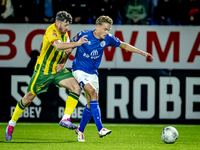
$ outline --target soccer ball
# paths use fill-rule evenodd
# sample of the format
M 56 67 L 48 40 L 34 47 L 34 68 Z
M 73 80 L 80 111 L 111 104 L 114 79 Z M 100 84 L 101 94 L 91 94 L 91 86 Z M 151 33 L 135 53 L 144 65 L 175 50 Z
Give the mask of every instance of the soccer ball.
M 172 126 L 168 126 L 164 128 L 161 133 L 161 138 L 164 142 L 168 144 L 172 144 L 177 140 L 178 136 L 179 135 L 177 130 L 173 127 Z

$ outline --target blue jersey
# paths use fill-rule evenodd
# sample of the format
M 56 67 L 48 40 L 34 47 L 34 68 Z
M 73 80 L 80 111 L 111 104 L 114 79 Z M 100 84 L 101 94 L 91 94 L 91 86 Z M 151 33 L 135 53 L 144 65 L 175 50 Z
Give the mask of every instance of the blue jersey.
M 77 48 L 74 60 L 73 59 L 72 67 L 73 71 L 77 70 L 81 70 L 87 73 L 92 74 L 97 74 L 98 76 L 98 72 L 97 70 L 101 62 L 103 52 L 106 46 L 118 47 L 121 43 L 121 41 L 117 38 L 115 37 L 111 34 L 107 34 L 107 35 L 104 40 L 103 38 L 102 40 L 96 38 L 93 34 L 94 30 L 89 30 L 85 31 L 82 31 L 78 33 L 75 37 L 73 37 L 71 41 L 75 42 L 79 40 L 82 36 L 87 35 L 88 43 L 85 43 L 78 47 Z

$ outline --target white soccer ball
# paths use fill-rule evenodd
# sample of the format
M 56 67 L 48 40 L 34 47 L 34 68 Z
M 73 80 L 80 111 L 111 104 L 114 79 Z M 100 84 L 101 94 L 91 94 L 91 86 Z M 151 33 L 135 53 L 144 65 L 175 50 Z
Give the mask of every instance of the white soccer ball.
M 172 144 L 173 143 L 177 141 L 175 140 L 177 140 L 179 135 L 177 130 L 173 127 L 172 126 L 168 126 L 164 128 L 161 133 L 161 138 L 164 142 L 168 144 Z

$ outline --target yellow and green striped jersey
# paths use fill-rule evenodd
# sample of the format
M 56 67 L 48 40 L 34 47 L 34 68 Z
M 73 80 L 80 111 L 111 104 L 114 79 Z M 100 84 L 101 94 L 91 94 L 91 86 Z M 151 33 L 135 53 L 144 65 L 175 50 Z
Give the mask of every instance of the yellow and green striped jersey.
M 37 66 L 37 64 L 39 64 L 41 68 L 39 69 L 44 72 L 45 75 L 51 74 L 55 74 L 56 72 L 56 65 L 63 59 L 64 55 L 64 50 L 56 50 L 56 49 L 52 44 L 51 42 L 55 40 L 60 40 L 63 42 L 67 42 L 68 37 L 68 33 L 66 31 L 66 34 L 61 36 L 57 30 L 56 31 L 55 23 L 51 25 L 47 28 L 47 29 L 43 37 L 42 49 L 40 55 L 37 60 L 37 62 L 35 66 Z

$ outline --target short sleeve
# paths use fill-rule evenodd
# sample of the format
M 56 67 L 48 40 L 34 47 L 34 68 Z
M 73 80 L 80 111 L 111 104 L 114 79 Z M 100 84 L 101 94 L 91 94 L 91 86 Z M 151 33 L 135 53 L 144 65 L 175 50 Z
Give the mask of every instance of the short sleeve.
M 77 42 L 80 38 L 82 36 L 82 32 L 80 32 L 69 41 L 71 42 Z
M 58 34 L 55 30 L 49 30 L 51 31 L 47 31 L 46 33 L 49 41 L 51 42 L 55 40 L 60 40 L 60 38 Z
M 108 35 L 109 37 L 109 42 L 108 46 L 116 47 L 120 47 L 119 46 L 121 43 L 121 41 L 116 37 L 109 33 Z

